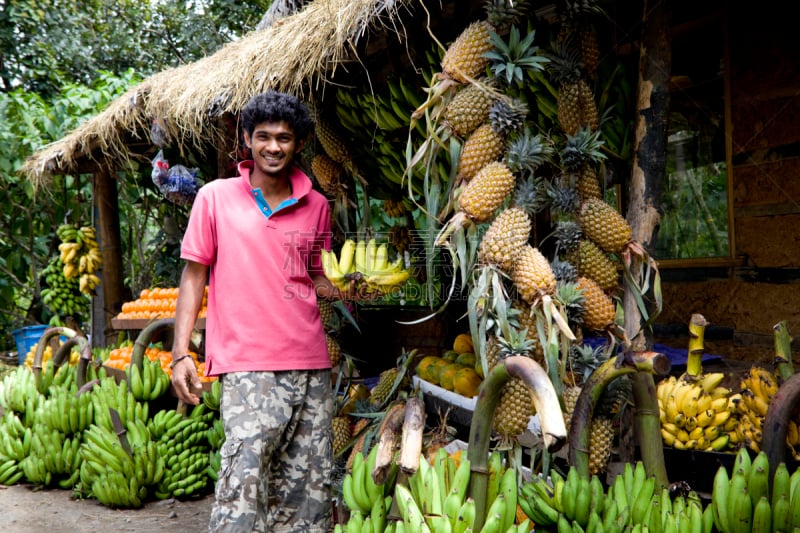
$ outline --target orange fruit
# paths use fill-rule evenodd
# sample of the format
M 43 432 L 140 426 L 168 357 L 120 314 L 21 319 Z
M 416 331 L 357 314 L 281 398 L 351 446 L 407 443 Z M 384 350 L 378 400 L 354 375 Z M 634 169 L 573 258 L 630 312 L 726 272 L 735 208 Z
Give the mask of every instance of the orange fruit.
M 439 375 L 439 385 L 447 390 L 452 391 L 454 390 L 454 380 L 458 371 L 465 367 L 458 363 L 449 363 L 441 368 Z
M 477 395 L 482 381 L 482 379 L 474 369 L 469 367 L 463 367 L 455 373 L 453 380 L 453 390 L 460 395 L 471 398 Z
M 454 351 L 460 354 L 462 353 L 473 352 L 474 349 L 472 339 L 470 334 L 466 333 L 461 333 L 454 338 L 453 349 Z

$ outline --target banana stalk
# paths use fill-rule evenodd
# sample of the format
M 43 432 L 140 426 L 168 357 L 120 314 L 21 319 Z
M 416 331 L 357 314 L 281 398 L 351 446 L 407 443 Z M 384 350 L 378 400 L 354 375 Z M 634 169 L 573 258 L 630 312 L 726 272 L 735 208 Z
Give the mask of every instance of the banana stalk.
M 397 463 L 400 469 L 408 475 L 412 475 L 418 470 L 422 449 L 422 445 L 425 420 L 425 406 L 423 400 L 418 397 L 412 397 L 407 400 L 405 408 L 404 419 L 402 430 L 401 447 Z
M 557 451 L 564 443 L 566 438 L 566 428 L 558 397 L 553 386 L 544 369 L 533 359 L 523 356 L 511 356 L 500 362 L 489 372 L 481 386 L 470 428 L 469 443 L 467 453 L 472 469 L 469 489 L 476 506 L 476 515 L 473 531 L 480 531 L 486 518 L 486 506 L 489 470 L 488 466 L 489 448 L 492 426 L 492 419 L 504 385 L 512 378 L 519 378 L 529 387 L 533 401 L 541 425 L 543 445 L 551 452 Z
M 669 360 L 665 355 L 655 352 L 641 352 L 636 354 L 626 353 L 609 359 L 592 372 L 585 383 L 577 399 L 574 409 L 568 439 L 569 444 L 568 461 L 582 478 L 590 479 L 589 460 L 589 445 L 592 417 L 595 406 L 606 388 L 613 380 L 623 375 L 639 372 L 653 374 L 664 375 L 668 373 L 671 365 Z M 659 423 L 657 411 L 654 419 Z
M 761 449 L 766 452 L 769 462 L 771 472 L 775 472 L 779 464 L 786 461 L 786 437 L 790 419 L 792 415 L 800 404 L 800 372 L 784 381 L 770 402 L 763 424 L 763 439 L 761 445 Z
M 693 376 L 700 376 L 702 373 L 702 358 L 704 350 L 704 333 L 708 322 L 702 314 L 693 314 L 689 324 L 689 338 L 686 374 Z
M 795 372 L 793 367 L 791 349 L 792 338 L 789 334 L 788 330 L 787 321 L 784 320 L 773 326 L 774 337 L 775 362 L 777 373 L 781 379 L 785 380 L 792 376 Z
M 37 347 L 32 365 L 32 369 L 37 387 L 38 388 L 40 384 L 42 372 L 42 362 L 46 348 L 52 338 L 62 336 L 72 339 L 78 334 L 75 330 L 65 327 L 52 327 L 45 330 L 37 343 Z M 54 359 L 53 364 L 59 367 L 61 362 Z

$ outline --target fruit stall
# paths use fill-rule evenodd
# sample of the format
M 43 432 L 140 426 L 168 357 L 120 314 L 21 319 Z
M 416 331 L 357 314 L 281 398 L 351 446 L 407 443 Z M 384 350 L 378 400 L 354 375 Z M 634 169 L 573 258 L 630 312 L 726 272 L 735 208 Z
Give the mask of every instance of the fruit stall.
M 786 111 L 755 133 L 759 105 L 795 110 L 780 87 L 757 99 L 731 89 L 732 79 L 758 93 L 752 57 L 722 37 L 744 22 L 716 1 L 699 14 L 681 3 L 671 25 L 663 4 L 644 15 L 627 1 L 544 4 L 496 0 L 430 3 L 318 0 L 197 64 L 147 81 L 133 91 L 148 98 L 122 98 L 95 122 L 108 121 L 131 137 L 151 138 L 153 117 L 170 117 L 159 133 L 186 150 L 211 144 L 223 178 L 237 155 L 235 111 L 254 93 L 269 87 L 302 95 L 314 114 L 314 135 L 300 162 L 332 205 L 332 250 L 322 250 L 322 267 L 333 284 L 361 284 L 375 296 L 368 303 L 318 302 L 334 373 L 335 415 L 333 422 L 335 532 L 370 532 L 792 531 L 800 526 L 800 390 L 790 330 L 800 327 L 794 308 L 798 259 L 778 238 L 797 215 L 766 178 L 779 155 L 791 175 L 796 131 L 774 131 L 794 115 Z M 90 328 L 51 325 L 0 379 L 0 483 L 67 489 L 112 507 L 138 508 L 147 500 L 208 495 L 216 478 L 222 441 L 218 380 L 205 379 L 200 406 L 180 405 L 169 383 L 176 287 L 148 287 L 123 297 L 118 221 L 107 202 L 99 202 L 98 230 L 80 221 L 58 227 L 59 252 L 46 269 L 47 303 L 59 317 L 94 311 Z M 93 121 L 28 162 L 31 180 L 45 181 L 44 169 L 94 158 L 77 150 L 97 133 Z M 702 149 L 713 155 L 706 186 L 673 159 L 693 121 L 704 122 Z M 749 359 L 716 354 L 705 343 L 716 325 L 753 349 Z M 676 181 L 687 183 L 698 211 L 674 211 L 677 195 L 658 205 L 661 188 Z M 143 143 L 124 143 L 109 151 L 95 174 L 96 195 L 108 191 L 114 158 Z M 258 71 L 207 68 L 236 62 L 239 53 L 270 56 L 271 78 Z M 200 311 L 191 354 L 202 369 L 205 313 Z M 187 116 L 168 106 L 193 99 L 208 106 Z M 694 241 L 680 218 L 703 219 L 708 225 Z M 308 46 L 292 54 L 276 53 L 299 34 Z M 784 32 L 773 41 L 753 43 L 752 54 L 786 42 Z M 747 298 L 770 303 L 757 313 L 741 306 Z M 165 196 L 163 200 L 187 208 L 192 196 Z M 159 148 L 154 142 L 136 156 L 152 160 Z M 220 98 L 222 79 L 242 80 Z M 721 207 L 709 196 L 712 188 L 730 203 Z M 768 218 L 772 231 L 755 231 Z M 718 35 L 719 49 L 703 40 Z M 654 337 L 670 328 L 681 335 Z

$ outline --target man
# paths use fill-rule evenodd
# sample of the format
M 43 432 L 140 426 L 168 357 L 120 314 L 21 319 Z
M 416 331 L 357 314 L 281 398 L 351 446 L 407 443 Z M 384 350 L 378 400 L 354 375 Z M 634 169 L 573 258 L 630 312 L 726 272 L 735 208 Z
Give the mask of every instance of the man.
M 240 163 L 238 177 L 211 181 L 198 191 L 182 243 L 181 256 L 186 262 L 179 287 L 172 357 L 172 382 L 180 400 L 190 404 L 199 404 L 200 384 L 194 362 L 188 355 L 189 339 L 208 283 L 205 351 L 207 375 L 219 376 L 222 383 L 221 416 L 227 438 L 221 450 L 221 468 L 208 530 L 218 532 L 284 531 L 327 532 L 331 524 L 331 422 L 333 407 L 330 360 L 315 298 L 345 298 L 325 277 L 320 262 L 320 248 L 330 249 L 330 219 L 327 198 L 312 189 L 311 180 L 293 163 L 312 127 L 306 108 L 293 96 L 272 91 L 256 96 L 242 109 L 240 119 L 244 141 L 253 158 Z

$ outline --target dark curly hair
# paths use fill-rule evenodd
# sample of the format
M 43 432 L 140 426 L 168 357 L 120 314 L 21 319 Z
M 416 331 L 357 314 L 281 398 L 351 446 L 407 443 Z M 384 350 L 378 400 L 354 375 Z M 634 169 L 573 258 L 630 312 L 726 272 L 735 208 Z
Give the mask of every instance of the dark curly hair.
M 266 122 L 276 122 L 285 121 L 293 130 L 298 140 L 304 140 L 311 131 L 312 123 L 306 106 L 296 97 L 292 95 L 271 90 L 252 97 L 241 111 L 240 118 L 242 131 L 252 135 L 254 128 L 259 124 Z

